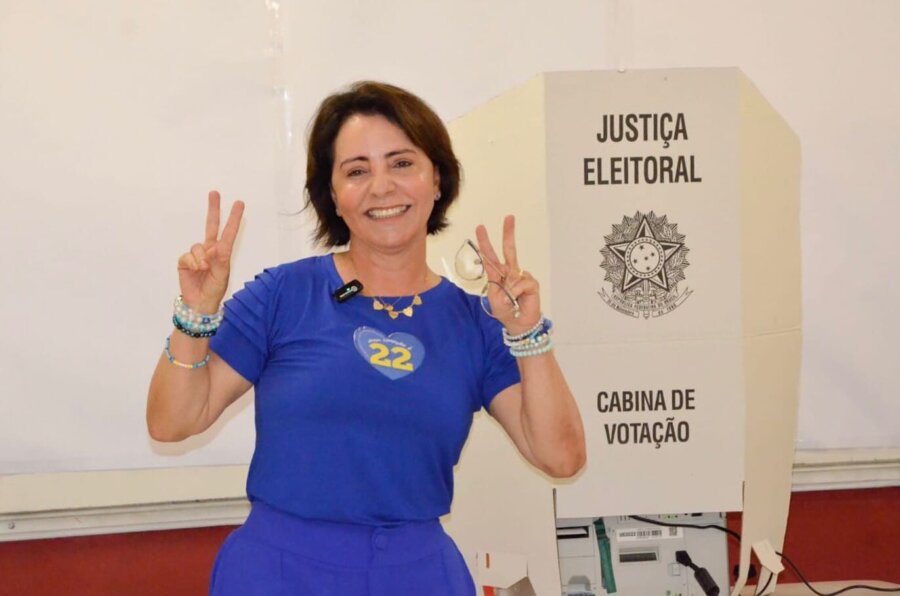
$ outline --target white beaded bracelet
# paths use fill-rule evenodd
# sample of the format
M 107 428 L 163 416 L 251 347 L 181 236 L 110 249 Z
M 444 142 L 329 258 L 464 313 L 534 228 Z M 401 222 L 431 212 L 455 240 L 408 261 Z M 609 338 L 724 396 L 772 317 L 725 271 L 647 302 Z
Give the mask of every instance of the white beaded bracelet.
M 524 332 L 514 335 L 510 335 L 504 327 L 502 331 L 504 339 L 504 345 L 511 346 L 543 330 L 548 330 L 552 327 L 552 323 L 546 319 L 542 315 L 537 323 L 531 328 Z
M 193 336 L 192 333 L 210 334 L 214 334 L 224 318 L 224 309 L 220 308 L 216 313 L 210 314 L 205 314 L 197 312 L 184 303 L 181 294 L 175 299 L 174 306 L 174 317 L 179 330 Z
M 511 355 L 517 358 L 539 355 L 549 352 L 553 349 L 553 342 L 549 340 L 540 347 L 520 350 L 511 348 L 510 351 Z

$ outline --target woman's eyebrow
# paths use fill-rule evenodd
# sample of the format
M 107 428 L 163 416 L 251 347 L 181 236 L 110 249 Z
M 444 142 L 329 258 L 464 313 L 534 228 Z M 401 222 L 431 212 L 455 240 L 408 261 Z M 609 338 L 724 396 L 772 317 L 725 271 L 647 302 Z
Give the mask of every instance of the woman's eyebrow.
M 355 157 L 349 158 L 344 160 L 340 162 L 339 167 L 343 167 L 346 164 L 355 161 L 368 161 L 368 158 L 364 156 L 357 156 Z
M 404 149 L 399 149 L 391 151 L 385 154 L 385 157 L 388 158 L 401 154 L 408 153 L 415 153 L 414 149 L 408 148 L 402 148 Z
M 385 154 L 385 158 L 389 158 L 393 157 L 397 155 L 408 153 L 415 153 L 415 150 L 410 148 L 403 148 L 390 151 Z M 347 164 L 354 161 L 369 161 L 368 157 L 362 155 L 352 157 L 344 160 L 340 162 L 339 167 L 342 167 Z

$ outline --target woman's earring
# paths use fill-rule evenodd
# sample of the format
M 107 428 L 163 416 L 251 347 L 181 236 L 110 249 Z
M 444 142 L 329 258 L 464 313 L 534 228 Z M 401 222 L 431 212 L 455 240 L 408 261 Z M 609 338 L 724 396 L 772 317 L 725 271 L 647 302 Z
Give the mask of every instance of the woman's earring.
M 435 202 L 439 201 L 441 197 L 441 193 L 439 189 L 434 199 Z

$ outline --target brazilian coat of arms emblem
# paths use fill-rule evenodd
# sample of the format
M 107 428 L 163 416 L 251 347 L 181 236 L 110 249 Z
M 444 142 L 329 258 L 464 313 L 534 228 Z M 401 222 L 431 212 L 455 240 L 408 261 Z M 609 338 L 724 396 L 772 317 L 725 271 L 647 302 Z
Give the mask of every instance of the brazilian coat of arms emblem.
M 658 216 L 652 211 L 646 214 L 637 211 L 633 217 L 624 216 L 621 224 L 613 224 L 612 233 L 604 237 L 605 245 L 599 252 L 604 256 L 600 266 L 605 270 L 604 281 L 611 284 L 608 293 L 605 287 L 599 293 L 604 302 L 620 313 L 636 318 L 659 317 L 672 311 L 685 301 L 692 291 L 686 287 L 679 288 L 679 284 L 685 281 L 684 269 L 689 265 L 686 257 L 689 250 L 685 244 L 685 235 L 678 233 L 677 224 L 669 223 L 666 216 Z

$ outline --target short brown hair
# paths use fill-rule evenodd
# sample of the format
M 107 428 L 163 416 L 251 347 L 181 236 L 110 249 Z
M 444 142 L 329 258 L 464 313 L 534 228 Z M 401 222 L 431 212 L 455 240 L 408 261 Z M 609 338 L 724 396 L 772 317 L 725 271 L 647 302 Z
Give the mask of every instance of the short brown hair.
M 436 202 L 427 224 L 427 234 L 434 234 L 447 227 L 446 211 L 458 195 L 460 183 L 460 165 L 453 152 L 448 132 L 438 116 L 423 100 L 404 89 L 380 82 L 362 81 L 351 85 L 347 91 L 332 94 L 323 101 L 315 115 L 309 132 L 306 175 L 306 207 L 312 205 L 316 212 L 318 222 L 314 235 L 316 242 L 327 247 L 342 246 L 350 241 L 350 230 L 338 215 L 332 197 L 332 179 L 335 140 L 345 121 L 355 114 L 380 115 L 399 127 L 416 146 L 424 152 L 438 170 L 440 178 L 440 200 Z

